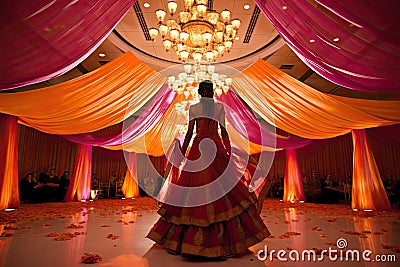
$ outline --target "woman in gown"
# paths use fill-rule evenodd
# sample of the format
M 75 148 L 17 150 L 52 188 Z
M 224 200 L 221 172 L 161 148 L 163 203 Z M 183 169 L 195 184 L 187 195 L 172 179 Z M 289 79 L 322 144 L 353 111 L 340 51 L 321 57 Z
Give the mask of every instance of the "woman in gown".
M 180 197 L 184 199 L 181 206 L 164 200 L 158 212 L 161 217 L 146 236 L 167 249 L 168 253 L 211 258 L 221 258 L 237 256 L 247 253 L 249 247 L 258 243 L 266 238 L 270 233 L 256 210 L 257 198 L 254 193 L 249 191 L 242 179 L 241 172 L 234 170 L 235 166 L 232 162 L 231 147 L 228 134 L 225 128 L 225 110 L 222 104 L 213 102 L 213 85 L 211 81 L 204 81 L 200 83 L 198 91 L 201 97 L 200 103 L 191 106 L 189 112 L 189 127 L 181 151 L 185 155 L 196 125 L 196 134 L 186 159 L 200 165 L 202 158 L 205 154 L 213 154 L 213 160 L 205 167 L 193 170 L 183 169 L 173 183 L 190 188 L 202 187 L 212 183 L 212 186 L 220 188 L 218 198 L 213 197 L 214 188 L 207 188 L 202 194 L 182 195 L 172 192 L 173 198 Z M 220 177 L 226 180 L 235 180 L 233 186 L 228 182 L 218 182 Z M 214 144 L 200 144 L 204 139 L 212 140 Z M 194 203 L 202 203 L 198 205 L 186 205 L 188 201 Z M 200 199 L 208 199 L 211 201 L 195 202 Z M 217 132 L 220 125 L 221 135 Z M 240 177 L 231 177 L 235 174 Z

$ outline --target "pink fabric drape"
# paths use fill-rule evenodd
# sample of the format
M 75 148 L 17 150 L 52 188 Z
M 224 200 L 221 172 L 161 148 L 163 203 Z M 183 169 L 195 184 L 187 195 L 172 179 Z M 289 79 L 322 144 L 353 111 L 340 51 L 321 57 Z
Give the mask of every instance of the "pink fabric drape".
M 352 89 L 366 91 L 400 91 L 400 82 L 398 78 L 400 74 L 400 29 L 398 25 L 398 0 L 379 1 L 373 0 L 359 0 L 355 1 L 347 0 L 319 0 L 315 1 L 303 0 L 290 1 L 284 0 L 254 0 L 274 26 L 290 48 L 299 56 L 302 61 L 320 75 L 333 82 Z
M 138 181 L 137 172 L 137 158 L 136 153 L 130 152 L 126 152 L 125 157 L 126 162 L 127 160 L 127 168 L 124 181 L 122 188 L 122 191 L 125 197 L 128 198 L 138 197 L 139 195 L 139 189 L 137 181 Z
M 16 117 L 0 113 L 0 210 L 17 207 L 20 203 L 18 187 L 18 125 Z
M 65 136 L 66 139 L 77 143 L 95 146 L 114 146 L 124 144 L 131 142 L 139 137 L 144 135 L 148 130 L 158 123 L 176 97 L 176 94 L 166 83 L 158 92 L 147 108 L 142 112 L 136 120 L 130 123 L 130 117 L 124 123 L 124 128 L 121 132 L 112 134 L 112 135 L 94 137 L 93 135 L 87 134 L 81 134 Z
M 66 201 L 83 200 L 88 200 L 90 197 L 91 182 L 92 172 L 92 146 L 88 145 L 78 145 L 78 151 L 74 169 L 67 192 L 65 198 Z
M 386 210 L 392 210 L 385 190 L 371 149 L 368 142 L 365 131 L 366 130 L 352 130 L 353 145 L 354 149 L 353 154 L 353 171 L 352 194 L 352 201 L 351 205 L 353 209 L 362 210 L 373 210 L 377 211 Z
M 298 162 L 296 151 L 295 149 L 286 149 L 286 165 L 284 177 L 284 192 L 283 201 L 290 202 L 305 201 L 305 197 L 303 189 L 301 173 L 300 168 Z
M 0 51 L 2 51 L 2 59 L 0 65 L 0 90 L 5 90 L 45 81 L 71 70 L 97 49 L 128 11 L 136 0 L 84 0 L 78 1 L 68 0 L 54 1 L 50 0 L 28 1 L 22 3 L 18 1 L 4 0 L 0 6 L 0 34 L 2 38 L 0 42 Z
M 250 141 L 263 146 L 275 148 L 296 148 L 304 146 L 310 143 L 311 140 L 300 138 L 290 138 L 276 135 L 274 125 L 267 128 L 260 124 L 255 117 L 244 105 L 231 88 L 227 94 L 223 94 L 217 99 L 225 104 L 226 117 L 231 125 L 243 136 Z

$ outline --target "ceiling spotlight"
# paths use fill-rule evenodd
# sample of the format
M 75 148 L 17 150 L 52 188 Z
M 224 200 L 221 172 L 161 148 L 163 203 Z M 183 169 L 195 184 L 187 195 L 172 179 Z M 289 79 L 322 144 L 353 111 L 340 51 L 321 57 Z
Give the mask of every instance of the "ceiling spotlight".
M 287 6 L 282 6 L 282 9 L 285 10 L 287 9 Z
M 337 37 L 333 39 L 334 42 L 338 42 L 340 39 Z
M 146 8 L 149 8 L 150 6 L 151 5 L 147 2 L 146 2 L 142 5 Z
M 101 57 L 105 57 L 105 54 L 103 53 L 99 53 L 98 56 Z
M 314 39 L 310 39 L 309 41 L 310 43 L 314 43 L 316 41 Z
M 250 9 L 250 5 L 248 4 L 246 4 L 242 7 L 246 10 Z

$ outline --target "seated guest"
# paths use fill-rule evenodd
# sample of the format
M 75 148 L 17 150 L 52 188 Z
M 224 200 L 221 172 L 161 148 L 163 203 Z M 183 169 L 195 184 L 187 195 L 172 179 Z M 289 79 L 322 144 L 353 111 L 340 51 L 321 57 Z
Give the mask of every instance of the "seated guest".
M 58 201 L 63 201 L 68 190 L 68 187 L 70 183 L 69 173 L 70 172 L 66 170 L 62 175 L 59 180 L 59 192 L 57 198 Z
M 50 171 L 50 173 L 47 173 L 47 168 L 44 168 L 42 173 L 39 176 L 39 186 L 41 189 L 41 200 L 46 202 L 49 201 L 54 201 L 58 192 L 59 182 L 58 176 L 55 175 L 55 170 L 53 167 Z
M 305 195 L 308 202 L 318 202 L 320 198 L 321 194 L 320 182 L 319 181 L 318 176 L 316 171 L 312 171 L 311 174 L 311 176 L 308 180 L 305 176 L 303 182 L 303 183 Z
M 91 189 L 94 190 L 99 190 L 100 184 L 99 178 L 97 178 L 96 173 L 94 173 L 92 174 Z
M 334 183 L 329 173 L 328 172 L 323 180 L 322 178 L 322 185 L 321 188 L 323 203 L 338 203 L 339 199 L 339 195 L 338 191 L 333 187 Z M 324 187 L 323 189 L 322 187 L 323 185 Z
M 21 198 L 24 203 L 32 203 L 36 202 L 36 195 L 35 197 L 36 190 L 39 186 L 38 187 L 38 182 L 35 175 L 35 177 L 33 177 L 32 173 L 28 173 L 20 182 L 20 186 Z

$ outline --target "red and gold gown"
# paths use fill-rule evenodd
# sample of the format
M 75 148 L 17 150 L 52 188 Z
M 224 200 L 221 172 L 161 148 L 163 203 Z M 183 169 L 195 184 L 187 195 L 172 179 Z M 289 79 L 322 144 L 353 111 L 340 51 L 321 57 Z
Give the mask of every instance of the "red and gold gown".
M 247 252 L 249 247 L 258 243 L 266 238 L 270 233 L 259 215 L 256 207 L 257 201 L 256 195 L 249 191 L 241 176 L 232 178 L 236 179 L 233 185 L 220 186 L 224 195 L 214 200 L 210 196 L 215 188 L 207 188 L 202 194 L 179 196 L 189 201 L 194 201 L 198 198 L 211 198 L 210 202 L 198 206 L 182 205 L 172 205 L 165 201 L 157 212 L 161 217 L 146 236 L 165 248 L 180 254 L 186 254 L 207 257 L 215 257 L 239 255 Z M 194 161 L 200 159 L 201 153 L 207 153 L 207 149 L 214 149 L 215 158 L 206 168 L 193 172 L 182 170 L 174 183 L 180 186 L 189 187 L 199 187 L 209 184 L 222 176 L 231 179 L 231 175 L 237 175 L 242 173 L 234 169 L 238 166 L 229 163 L 231 157 L 225 148 L 218 132 L 218 120 L 206 118 L 196 118 L 197 133 L 186 159 Z M 205 139 L 210 139 L 214 142 L 214 146 L 200 145 L 200 142 Z M 174 198 L 178 197 L 175 191 Z M 216 106 L 216 112 L 220 109 Z

